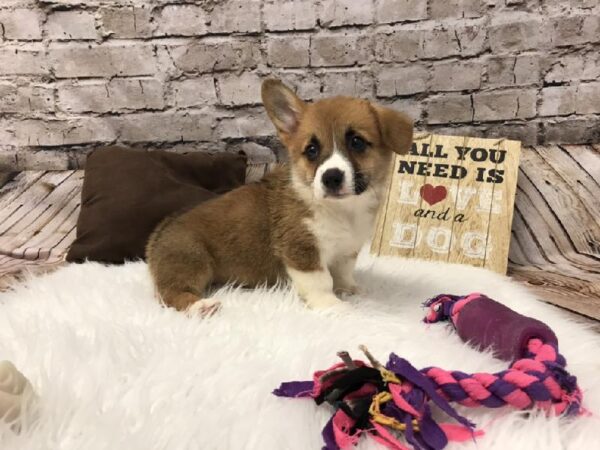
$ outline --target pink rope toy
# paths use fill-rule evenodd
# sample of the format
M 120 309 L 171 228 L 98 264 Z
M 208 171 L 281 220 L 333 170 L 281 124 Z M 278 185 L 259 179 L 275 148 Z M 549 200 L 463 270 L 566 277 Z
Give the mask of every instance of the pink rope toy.
M 443 449 L 449 441 L 463 441 L 484 434 L 475 430 L 475 425 L 457 413 L 449 403 L 453 402 L 469 407 L 497 408 L 507 406 L 521 410 L 538 408 L 550 415 L 577 416 L 585 412 L 581 404 L 582 394 L 575 377 L 566 372 L 566 360 L 558 351 L 557 338 L 550 328 L 540 321 L 523 316 L 482 294 L 475 293 L 467 296 L 440 295 L 426 302 L 429 311 L 424 321 L 428 323 L 448 321 L 463 340 L 481 349 L 491 348 L 497 357 L 512 361 L 508 369 L 494 374 L 484 373 L 470 374 L 433 367 L 417 370 L 406 360 L 392 353 L 385 367 L 377 361 L 362 347 L 371 365 L 359 360 L 352 360 L 346 352 L 338 353 L 343 361 L 325 370 L 316 372 L 312 381 L 282 383 L 273 394 L 285 397 L 311 397 L 319 404 L 326 402 L 335 408 L 334 414 L 323 430 L 324 450 L 344 449 L 356 444 L 361 435 L 368 434 L 389 449 L 406 450 L 405 444 L 399 440 L 400 432 L 407 443 L 417 450 Z M 438 423 L 432 418 L 431 409 L 432 404 L 459 423 Z

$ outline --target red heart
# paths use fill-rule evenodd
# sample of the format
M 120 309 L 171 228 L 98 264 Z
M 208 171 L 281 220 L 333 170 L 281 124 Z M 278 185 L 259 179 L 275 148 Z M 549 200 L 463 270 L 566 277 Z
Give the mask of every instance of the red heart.
M 435 187 L 430 184 L 426 184 L 421 187 L 420 192 L 421 197 L 428 203 L 431 205 L 433 205 L 445 199 L 447 195 L 447 190 L 445 186 L 440 185 Z

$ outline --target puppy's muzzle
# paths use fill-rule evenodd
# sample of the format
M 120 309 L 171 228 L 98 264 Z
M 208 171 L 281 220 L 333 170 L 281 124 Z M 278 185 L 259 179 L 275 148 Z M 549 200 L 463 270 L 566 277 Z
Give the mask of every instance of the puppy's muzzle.
M 322 176 L 322 183 L 324 187 L 326 194 L 335 196 L 339 195 L 344 183 L 344 179 L 345 177 L 344 172 L 336 168 L 332 168 L 325 171 Z

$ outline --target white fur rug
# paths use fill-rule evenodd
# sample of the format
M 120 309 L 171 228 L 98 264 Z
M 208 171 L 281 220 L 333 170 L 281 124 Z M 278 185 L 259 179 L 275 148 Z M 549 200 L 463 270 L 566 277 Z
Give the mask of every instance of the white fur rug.
M 345 348 L 360 357 L 357 346 L 365 343 L 381 361 L 392 351 L 408 359 L 417 367 L 434 365 L 466 371 L 498 371 L 508 365 L 468 347 L 442 325 L 423 325 L 423 300 L 440 293 L 464 294 L 480 290 L 520 312 L 546 321 L 557 333 L 570 370 L 579 377 L 586 407 L 595 415 L 568 420 L 500 411 L 468 410 L 466 414 L 487 430 L 483 439 L 449 448 L 509 449 L 600 449 L 600 336 L 567 318 L 560 310 L 538 302 L 508 279 L 474 268 L 389 259 L 373 259 L 362 254 L 357 276 L 366 294 L 348 300 L 352 308 L 329 313 L 308 311 L 290 290 L 224 290 L 216 294 L 225 302 L 220 314 L 203 322 L 162 307 L 154 300 L 150 279 L 144 263 L 134 263 L 121 267 L 107 267 L 97 264 L 72 265 L 0 295 L 0 360 L 9 359 L 29 377 L 40 396 L 40 419 L 36 427 L 18 435 L 0 429 L 0 448 L 16 450 L 78 449 L 201 449 L 205 450 L 272 449 L 320 449 L 321 429 L 331 414 L 327 406 L 318 407 L 309 399 L 279 399 L 270 393 L 282 381 L 310 379 L 313 371 L 337 363 L 336 352 Z M 381 448 L 366 437 L 358 449 Z

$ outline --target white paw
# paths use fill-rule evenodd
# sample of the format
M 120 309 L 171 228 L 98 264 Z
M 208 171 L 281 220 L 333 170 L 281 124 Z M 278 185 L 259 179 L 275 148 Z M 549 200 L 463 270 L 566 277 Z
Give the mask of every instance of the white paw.
M 356 285 L 355 284 L 351 284 L 345 285 L 346 284 L 342 284 L 340 285 L 335 287 L 335 293 L 341 295 L 361 295 L 364 291 Z
M 20 394 L 24 391 L 25 387 L 28 383 L 26 379 L 10 361 L 2 361 L 0 364 L 0 391 L 15 395 Z
M 18 427 L 18 420 L 24 412 L 30 408 L 34 398 L 33 390 L 29 381 L 16 368 L 13 364 L 8 361 L 2 361 L 0 364 L 0 420 L 14 425 Z
M 221 308 L 222 304 L 219 300 L 211 298 L 206 299 L 201 299 L 195 302 L 187 308 L 185 312 L 188 317 L 192 317 L 203 318 L 210 317 L 217 313 Z
M 339 305 L 343 303 L 339 298 L 332 293 L 327 294 L 314 295 L 307 298 L 307 304 L 309 308 L 314 309 L 321 309 L 334 307 Z

